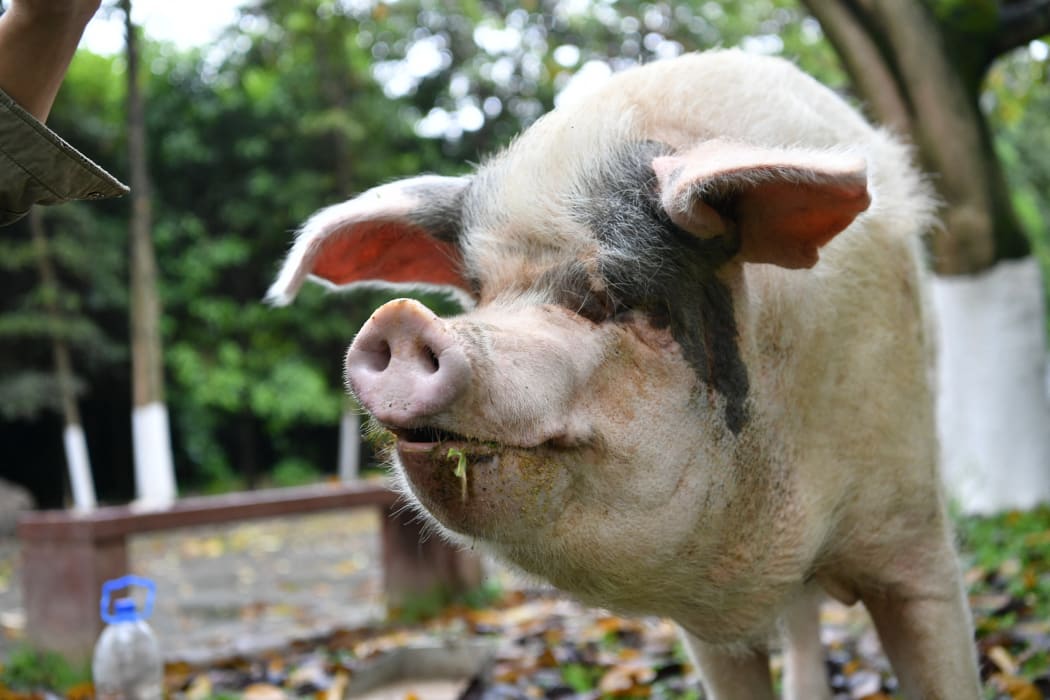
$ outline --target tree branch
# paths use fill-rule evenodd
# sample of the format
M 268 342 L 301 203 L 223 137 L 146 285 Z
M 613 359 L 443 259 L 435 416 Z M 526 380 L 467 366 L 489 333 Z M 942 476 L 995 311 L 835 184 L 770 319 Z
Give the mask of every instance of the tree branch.
M 842 60 L 860 96 L 867 104 L 876 119 L 899 133 L 911 135 L 913 131 L 912 119 L 904 96 L 891 69 L 877 45 L 860 21 L 841 0 L 802 0 L 808 9 L 820 23 L 825 34 Z
M 990 182 L 981 129 L 981 119 L 975 95 L 969 93 L 951 58 L 943 48 L 941 30 L 923 4 L 914 0 L 879 0 L 873 3 L 873 20 L 882 30 L 896 61 L 915 116 L 915 134 L 925 165 L 937 175 L 937 186 L 944 203 L 943 218 L 948 235 L 936 236 L 932 242 L 938 271 L 943 274 L 970 274 L 988 267 L 995 262 L 995 225 Z
M 1025 45 L 1031 41 L 1050 34 L 1050 0 L 1027 0 L 1000 5 L 999 26 L 990 49 L 991 57 L 999 56 L 1015 48 Z

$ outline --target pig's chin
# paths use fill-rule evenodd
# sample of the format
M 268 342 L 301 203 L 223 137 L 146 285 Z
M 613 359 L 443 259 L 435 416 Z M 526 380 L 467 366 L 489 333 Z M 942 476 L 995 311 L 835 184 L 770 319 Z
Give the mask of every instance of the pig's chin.
M 440 440 L 419 440 L 422 435 L 412 431 L 399 433 L 396 445 L 397 460 L 409 489 L 425 510 L 447 528 L 460 534 L 498 541 L 516 540 L 539 527 L 549 525 L 552 511 L 560 500 L 566 480 L 566 471 L 560 463 L 559 452 L 546 443 L 535 447 L 517 447 L 473 440 L 450 434 L 442 434 Z

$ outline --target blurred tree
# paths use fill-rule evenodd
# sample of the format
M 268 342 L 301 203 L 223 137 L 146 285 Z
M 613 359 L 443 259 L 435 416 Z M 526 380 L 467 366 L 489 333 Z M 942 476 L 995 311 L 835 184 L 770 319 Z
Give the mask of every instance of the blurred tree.
M 426 0 L 260 0 L 246 5 L 237 23 L 215 45 L 188 52 L 145 40 L 141 45 L 147 155 L 152 183 L 153 234 L 164 315 L 160 320 L 175 452 L 180 484 L 233 489 L 269 475 L 333 471 L 337 452 L 336 426 L 344 407 L 341 361 L 347 342 L 371 311 L 391 295 L 371 290 L 331 296 L 312 286 L 288 309 L 270 309 L 260 302 L 296 227 L 314 211 L 384 181 L 424 171 L 455 174 L 501 146 L 570 91 L 583 88 L 612 69 L 723 44 L 788 57 L 842 92 L 850 83 L 818 23 L 793 0 L 735 0 L 695 3 L 530 0 L 524 3 Z M 102 337 L 124 337 L 130 300 L 124 278 L 128 208 L 120 201 L 75 205 L 45 212 L 60 285 L 79 306 L 71 314 L 91 323 Z M 124 121 L 125 60 L 79 53 L 50 119 L 60 132 L 104 165 L 127 162 Z M 118 353 L 97 362 L 91 341 L 69 340 L 82 388 L 83 415 L 102 496 L 122 497 L 130 466 L 127 369 Z M 24 226 L 0 243 L 0 304 L 0 410 L 7 414 L 6 380 L 52 377 L 24 395 L 40 405 L 54 386 L 47 335 L 14 335 L 23 309 L 40 315 L 39 282 L 31 257 L 9 257 L 29 234 Z M 1012 137 L 999 145 L 1021 161 L 1032 178 L 1040 171 L 1039 153 L 1028 148 L 1045 119 L 1034 110 L 1017 112 L 1005 97 L 995 111 L 1023 115 L 1003 122 Z M 0 419 L 0 440 L 15 447 L 22 462 L 61 461 L 46 442 L 55 427 Z M 1034 79 L 1019 62 L 1009 84 L 1020 95 Z M 1046 201 L 1032 185 L 1025 214 Z M 439 311 L 454 308 L 438 297 L 425 300 Z
M 69 344 L 61 332 L 63 318 L 60 309 L 58 279 L 50 251 L 41 207 L 35 207 L 29 212 L 28 219 L 41 285 L 41 291 L 50 329 L 54 368 L 64 424 L 63 436 L 69 479 L 75 507 L 80 510 L 93 510 L 97 505 L 88 451 L 78 407 L 76 385 Z
M 34 209 L 32 215 L 7 230 L 0 245 L 0 276 L 4 298 L 0 310 L 0 439 L 4 454 L 0 462 L 4 476 L 31 485 L 42 503 L 53 507 L 65 505 L 67 484 L 74 489 L 74 502 L 81 506 L 91 505 L 90 476 L 79 485 L 65 478 L 63 463 L 75 466 L 75 452 L 87 453 L 86 445 L 76 435 L 80 417 L 77 405 L 90 390 L 95 378 L 123 359 L 122 345 L 113 338 L 123 337 L 123 328 L 111 331 L 97 312 L 107 306 L 105 277 L 119 278 L 122 269 L 112 255 L 87 256 L 83 253 L 94 248 L 92 222 L 80 206 Z M 28 438 L 35 435 L 45 444 L 36 446 Z M 23 440 L 28 442 L 28 453 L 22 449 Z M 55 439 L 61 430 L 66 440 Z M 91 290 L 97 280 L 100 289 Z
M 842 0 L 803 0 L 820 22 L 842 59 L 863 99 L 881 122 L 913 138 L 927 169 L 937 175 L 935 182 L 944 201 L 945 230 L 934 238 L 934 261 L 942 274 L 964 274 L 986 269 L 997 260 L 1027 255 L 1030 247 L 1017 218 L 989 128 L 979 107 L 982 81 L 995 58 L 1050 32 L 1050 0 L 930 0 L 846 2 Z
M 316 210 L 384 180 L 424 170 L 448 170 L 437 144 L 418 141 L 404 105 L 387 99 L 369 72 L 370 60 L 358 40 L 362 21 L 371 21 L 367 10 L 361 18 L 325 2 L 266 2 L 246 8 L 239 26 L 230 30 L 215 52 L 183 55 L 161 46 L 150 62 L 156 75 L 149 85 L 148 131 L 161 137 L 150 140 L 152 171 L 158 187 L 156 240 L 165 272 L 163 284 L 174 419 L 185 465 L 216 488 L 235 487 L 284 464 L 310 465 L 322 472 L 334 467 L 337 448 L 336 426 L 343 406 L 341 357 L 351 336 L 384 295 L 369 291 L 331 297 L 313 288 L 292 309 L 270 309 L 260 301 L 289 243 L 289 232 Z
M 161 307 L 158 294 L 156 258 L 153 241 L 152 197 L 148 170 L 143 98 L 140 83 L 140 53 L 137 29 L 133 23 L 131 0 L 121 0 L 121 7 L 125 15 L 126 51 L 128 152 L 131 191 L 130 238 L 130 321 L 133 407 L 132 411 L 136 488 L 139 500 L 154 505 L 166 505 L 174 500 L 176 492 L 167 408 L 164 395 L 164 363 L 160 327 Z
M 445 157 L 452 161 L 474 161 L 507 143 L 521 129 L 555 106 L 559 93 L 581 88 L 617 69 L 722 45 L 740 45 L 751 51 L 784 55 L 802 63 L 807 70 L 833 86 L 845 87 L 846 78 L 831 47 L 824 41 L 818 24 L 793 0 L 726 0 L 722 2 L 694 3 L 537 0 L 524 3 L 506 1 L 445 3 L 432 0 L 376 4 L 373 15 L 383 19 L 365 23 L 359 39 L 371 52 L 374 74 L 388 98 L 409 103 L 418 136 L 441 141 Z
M 10 332 L 0 331 L 0 445 L 4 446 L 0 467 L 4 475 L 31 487 L 41 506 L 60 507 L 66 504 L 63 445 L 55 436 L 62 430 L 58 385 L 50 341 L 54 332 L 68 344 L 86 440 L 92 451 L 98 495 L 119 493 L 125 499 L 130 485 L 130 388 L 127 367 L 127 237 L 126 206 L 123 200 L 65 204 L 41 209 L 57 283 L 57 302 L 62 321 L 52 330 L 44 303 L 47 293 L 38 272 L 29 223 L 26 219 L 4 230 L 0 244 L 0 325 Z M 124 161 L 124 81 L 118 79 L 123 60 L 80 52 L 74 61 L 50 117 L 49 125 L 97 162 L 119 167 Z

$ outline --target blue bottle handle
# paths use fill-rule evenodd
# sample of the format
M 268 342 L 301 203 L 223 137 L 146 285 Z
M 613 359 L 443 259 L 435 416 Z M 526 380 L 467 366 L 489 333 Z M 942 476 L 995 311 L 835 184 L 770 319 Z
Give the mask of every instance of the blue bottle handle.
M 127 575 L 107 582 L 102 586 L 102 595 L 100 601 L 100 615 L 104 622 L 111 624 L 122 620 L 110 612 L 110 604 L 113 593 L 131 587 L 139 587 L 146 590 L 146 600 L 138 619 L 147 619 L 152 613 L 156 595 L 156 587 L 154 582 L 148 578 L 132 575 Z

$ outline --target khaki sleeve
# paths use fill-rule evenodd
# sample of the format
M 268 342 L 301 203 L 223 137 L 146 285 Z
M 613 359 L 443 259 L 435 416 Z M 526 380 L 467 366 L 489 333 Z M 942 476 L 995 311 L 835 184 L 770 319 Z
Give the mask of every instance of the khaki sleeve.
M 81 199 L 99 199 L 123 195 L 129 191 L 127 187 L 75 149 L 23 109 L 7 95 L 0 90 L 0 225 L 9 224 L 26 214 L 33 204 L 52 204 Z

